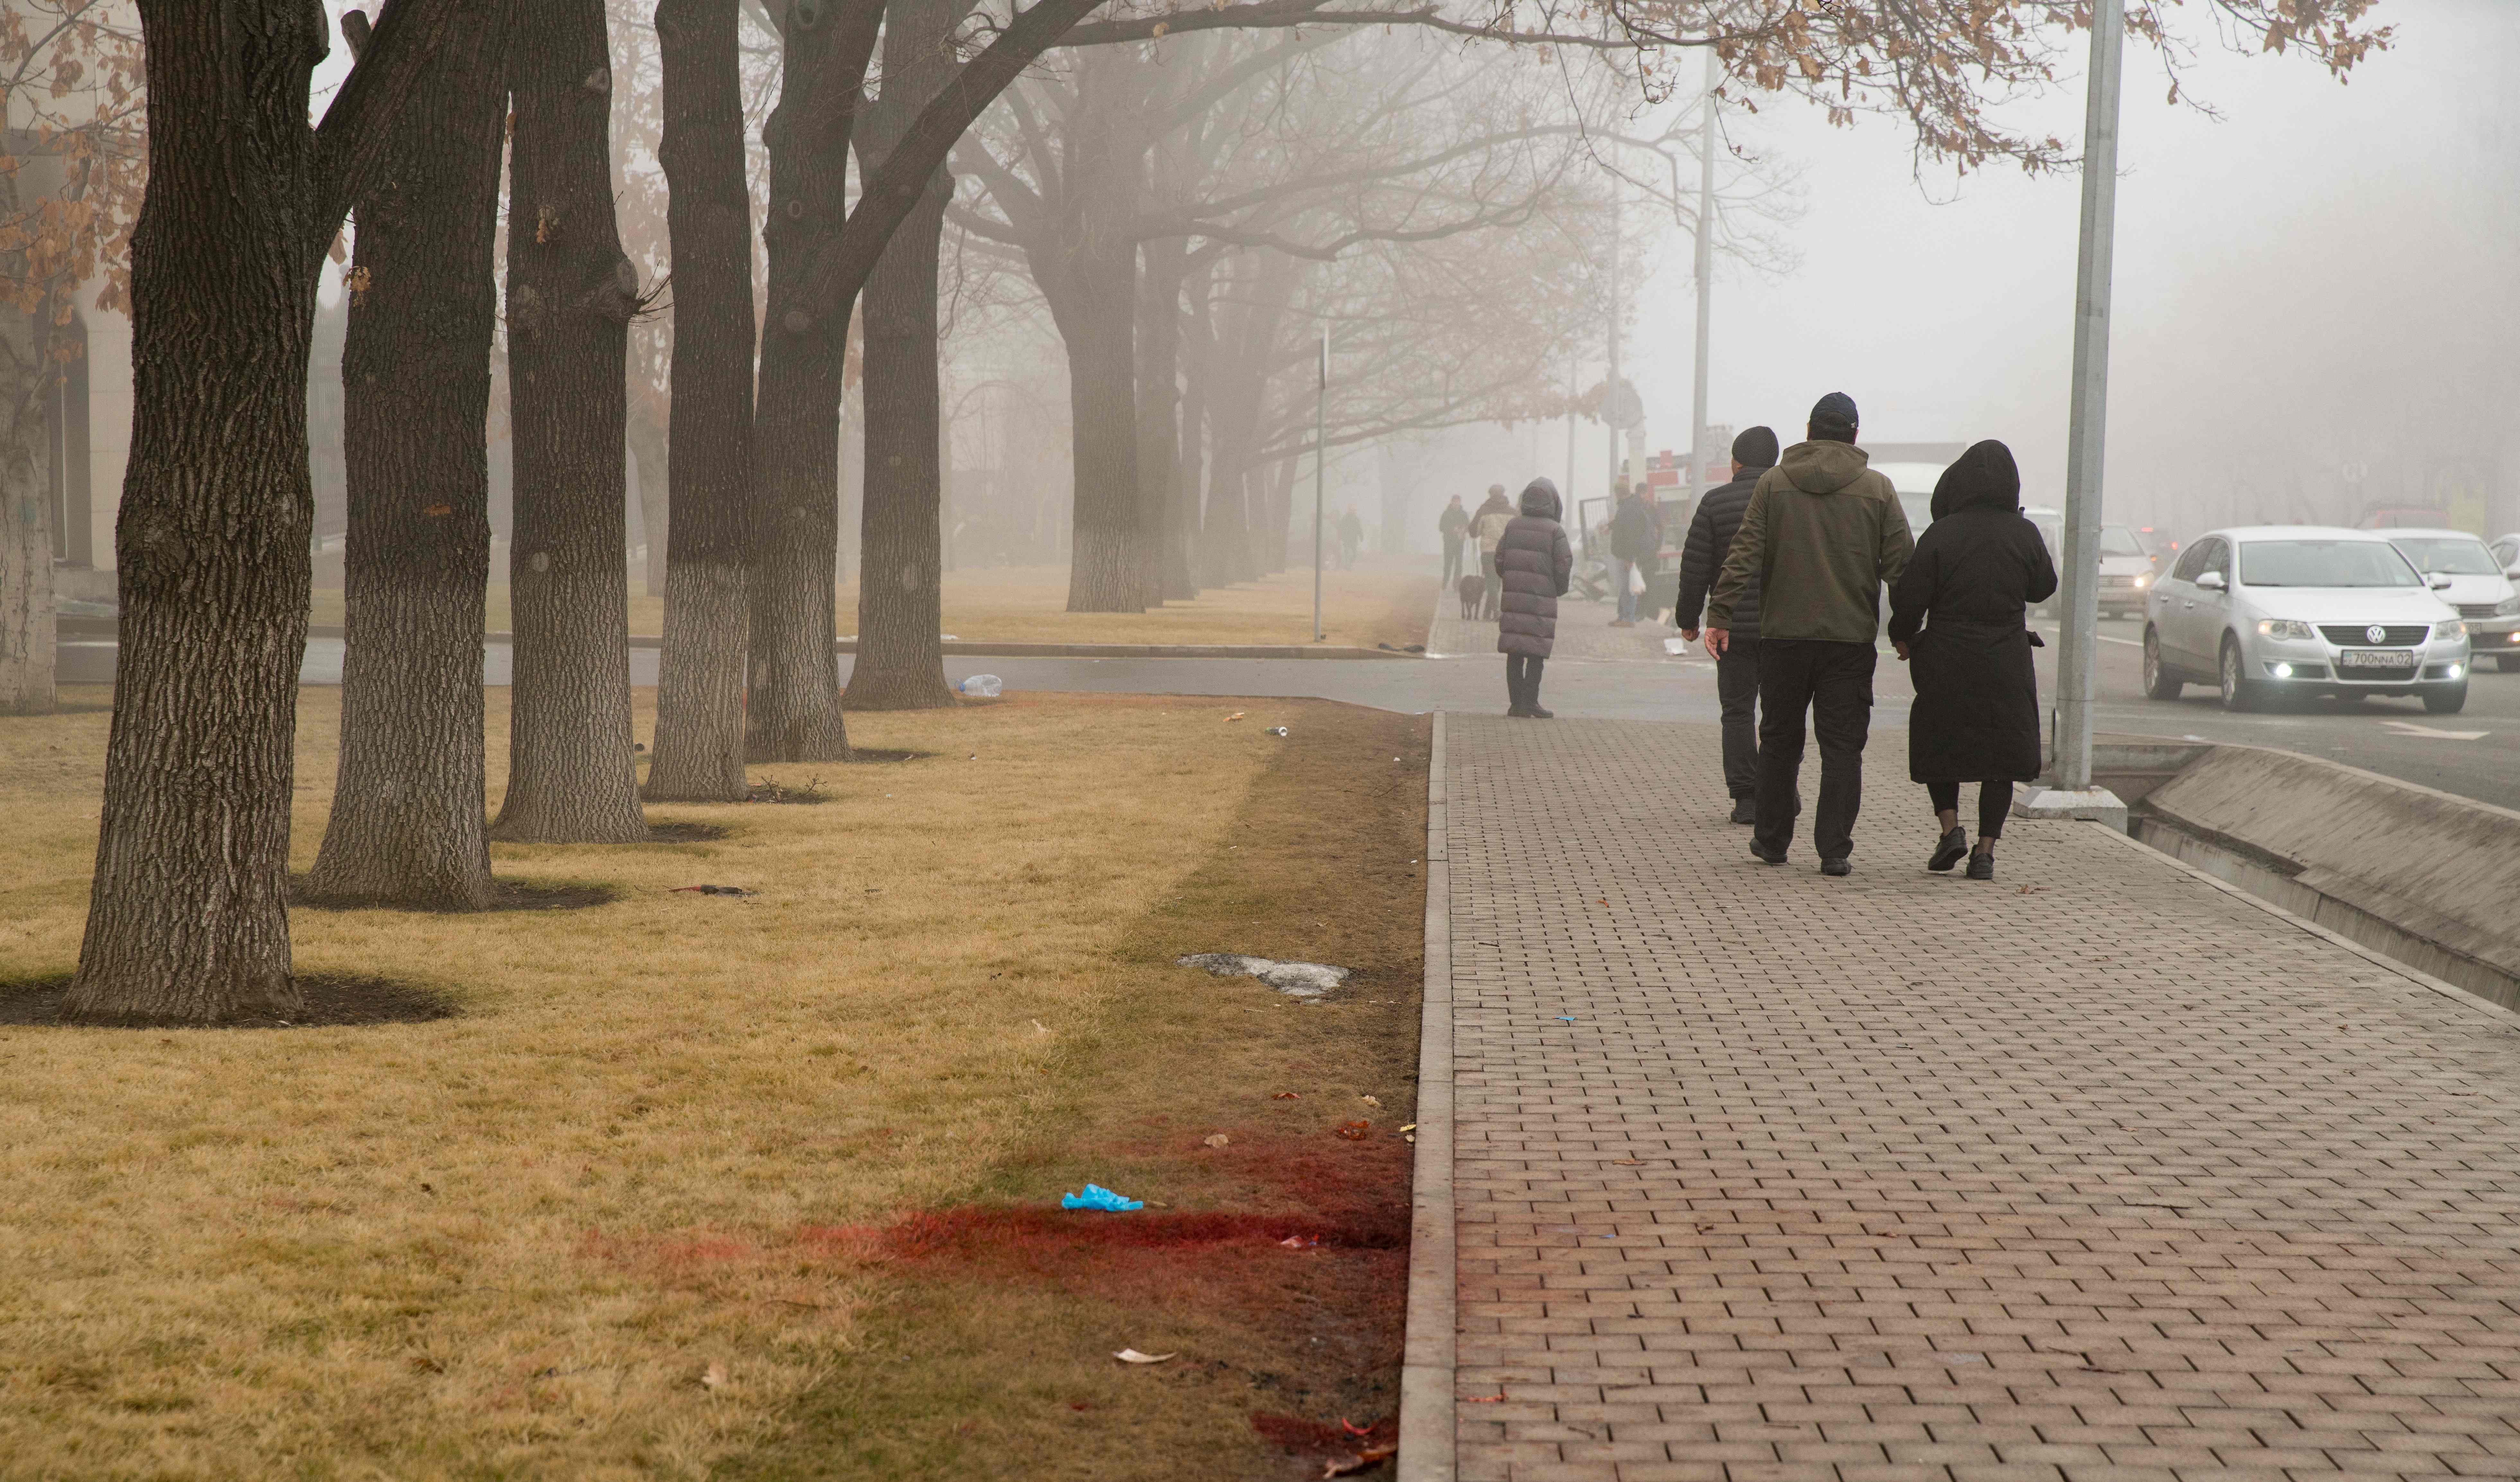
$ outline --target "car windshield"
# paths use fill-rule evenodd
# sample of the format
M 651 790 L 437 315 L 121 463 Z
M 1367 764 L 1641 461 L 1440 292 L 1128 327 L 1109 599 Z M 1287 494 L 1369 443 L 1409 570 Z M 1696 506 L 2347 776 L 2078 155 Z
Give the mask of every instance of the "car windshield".
M 2100 539 L 2100 555 L 2104 557 L 2145 557 L 2149 555 L 2132 529 L 2121 526 L 2103 526 Z
M 2391 542 L 2416 568 L 2424 572 L 2457 575 L 2497 575 L 2501 571 L 2480 540 L 2444 537 L 2408 537 L 2395 539 Z
M 2245 542 L 2240 545 L 2239 579 L 2242 585 L 2257 587 L 2355 588 L 2401 588 L 2421 586 L 2421 580 L 2390 544 L 2381 541 L 2286 540 Z

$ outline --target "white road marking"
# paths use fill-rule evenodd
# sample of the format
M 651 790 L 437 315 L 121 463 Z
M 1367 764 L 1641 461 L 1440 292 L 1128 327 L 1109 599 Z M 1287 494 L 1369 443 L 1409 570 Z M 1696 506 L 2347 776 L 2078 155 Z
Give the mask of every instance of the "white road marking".
M 2487 731 L 2453 731 L 2437 729 L 2395 720 L 2384 722 L 2386 727 L 2403 735 L 2462 741 L 2472 741 L 2485 738 L 2493 733 Z

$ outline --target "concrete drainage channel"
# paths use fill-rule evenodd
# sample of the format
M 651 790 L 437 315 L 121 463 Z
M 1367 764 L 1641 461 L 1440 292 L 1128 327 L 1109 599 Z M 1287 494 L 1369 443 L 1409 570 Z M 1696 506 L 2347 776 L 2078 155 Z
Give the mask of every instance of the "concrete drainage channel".
M 2094 744 L 2094 780 L 2129 803 L 2129 831 L 2136 839 L 2277 906 L 2504 1009 L 2520 1010 L 2520 813 L 2290 752 L 2258 747 L 2108 738 Z

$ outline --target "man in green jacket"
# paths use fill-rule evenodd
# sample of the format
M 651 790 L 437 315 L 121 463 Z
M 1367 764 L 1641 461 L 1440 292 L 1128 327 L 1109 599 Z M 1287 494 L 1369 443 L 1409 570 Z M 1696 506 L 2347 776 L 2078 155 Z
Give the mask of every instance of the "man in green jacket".
M 1807 441 L 1788 449 L 1754 489 L 1707 606 L 1706 651 L 1720 659 L 1728 645 L 1733 608 L 1756 574 L 1762 601 L 1755 620 L 1761 637 L 1759 760 L 1752 853 L 1766 864 L 1782 865 L 1793 833 L 1808 709 L 1819 738 L 1822 769 L 1814 837 L 1825 876 L 1850 875 L 1853 827 L 1861 806 L 1863 750 L 1868 739 L 1882 586 L 1896 583 L 1912 551 L 1912 538 L 1893 486 L 1855 445 L 1859 413 L 1851 397 L 1833 391 L 1814 406 Z

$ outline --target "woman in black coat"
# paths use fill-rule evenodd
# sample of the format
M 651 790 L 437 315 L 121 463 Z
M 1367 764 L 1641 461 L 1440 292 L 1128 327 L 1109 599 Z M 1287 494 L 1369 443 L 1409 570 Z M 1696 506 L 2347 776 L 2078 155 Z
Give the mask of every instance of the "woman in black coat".
M 1544 477 L 1534 479 L 1519 496 L 1521 514 L 1508 523 L 1496 551 L 1496 565 L 1503 587 L 1498 649 L 1506 655 L 1510 717 L 1554 718 L 1538 704 L 1543 664 L 1552 651 L 1557 601 L 1569 588 L 1573 563 L 1571 546 L 1560 522 L 1561 505 L 1553 484 Z
M 2011 801 L 2012 784 L 2036 778 L 2043 763 L 2042 726 L 2031 650 L 2041 644 L 2025 625 L 2026 608 L 2054 593 L 2058 576 L 2039 529 L 2018 512 L 2019 474 L 2006 445 L 1991 440 L 1977 443 L 1944 472 L 1932 499 L 1933 521 L 1917 540 L 1912 558 L 1893 590 L 1889 633 L 1902 659 L 1912 661 L 1915 696 L 1910 729 L 1911 779 L 1927 786 L 1942 835 L 1927 868 L 1947 872 L 1968 853 L 1968 878 L 1993 879 L 1993 852 Z M 1979 836 L 1974 852 L 1958 821 L 1958 788 L 1963 782 L 1979 783 Z

